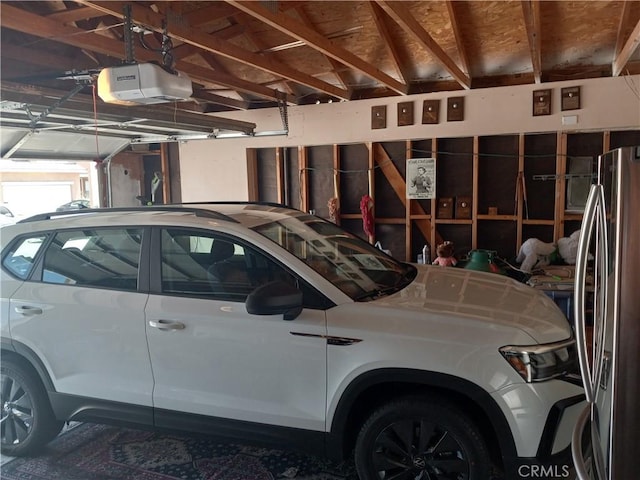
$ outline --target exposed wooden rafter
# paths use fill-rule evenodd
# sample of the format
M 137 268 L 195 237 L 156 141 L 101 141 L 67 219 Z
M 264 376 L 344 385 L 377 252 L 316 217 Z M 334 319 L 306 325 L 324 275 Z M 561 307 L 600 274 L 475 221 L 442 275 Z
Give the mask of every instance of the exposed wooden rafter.
M 640 44 L 640 20 L 639 20 L 628 39 L 621 51 L 614 58 L 612 65 L 612 75 L 616 76 L 620 75 L 631 57 L 633 55 Z
M 632 2 L 623 2 L 623 9 L 620 17 L 616 39 L 616 44 L 614 52 L 614 58 L 619 54 L 623 47 L 625 42 L 625 36 L 629 26 Z
M 450 0 L 446 0 L 446 4 L 454 35 L 457 47 L 462 70 L 468 75 L 470 75 L 470 71 L 466 45 L 464 42 L 458 20 L 458 16 L 456 12 L 455 1 Z
M 230 4 L 250 15 L 294 38 L 304 42 L 309 46 L 334 59 L 374 79 L 383 85 L 400 94 L 407 94 L 408 89 L 406 85 L 391 77 L 352 53 L 334 44 L 323 36 L 290 17 L 286 15 L 276 15 L 255 2 L 251 2 L 231 0 L 225 0 Z
M 0 25 L 7 28 L 26 33 L 30 33 L 34 30 L 39 31 L 42 35 L 55 41 L 121 59 L 124 59 L 124 48 L 121 42 L 71 26 L 64 25 L 60 23 L 31 13 L 8 4 L 3 3 L 0 18 Z M 248 92 L 264 98 L 277 101 L 278 97 L 277 93 L 271 89 L 218 72 L 185 62 L 177 62 L 175 66 L 195 80 L 223 85 L 235 89 Z M 157 54 L 144 50 L 138 49 L 135 54 L 140 61 L 158 61 Z M 288 97 L 287 102 L 294 103 L 295 99 Z
M 195 97 L 197 103 L 180 102 L 176 107 L 204 112 L 272 107 L 284 99 L 288 105 L 340 100 L 381 99 L 401 94 L 417 94 L 522 85 L 558 81 L 640 74 L 640 0 L 612 1 L 519 0 L 515 2 L 374 0 L 330 1 L 318 0 L 139 1 L 55 0 L 40 2 L 0 1 L 2 80 L 65 88 L 73 79 L 64 72 L 118 66 L 125 55 L 124 5 L 133 7 L 131 18 L 137 33 L 133 37 L 134 61 L 162 63 L 161 31 L 171 36 L 170 46 L 165 40 L 174 67 L 192 79 L 194 90 L 208 99 Z M 598 28 L 588 28 L 594 18 L 598 18 Z M 72 77 L 77 81 L 86 81 L 85 77 Z
M 333 69 L 333 72 L 337 79 L 343 87 L 349 91 L 348 83 L 344 75 L 341 70 L 343 69 L 343 65 L 339 62 L 333 58 L 325 55 L 325 57 L 331 65 Z M 304 7 L 301 5 L 296 8 L 296 12 L 303 24 L 310 29 L 314 29 L 313 24 L 304 10 Z
M 232 60 L 263 70 L 272 74 L 307 86 L 324 92 L 335 97 L 347 99 L 348 92 L 339 88 L 296 70 L 289 66 L 246 50 L 226 41 L 217 38 L 192 27 L 184 26 L 179 22 L 172 22 L 168 32 L 171 37 L 183 42 L 195 45 L 204 50 L 221 55 Z M 165 17 L 139 4 L 133 3 L 131 7 L 132 20 L 161 33 L 164 29 L 164 23 Z M 81 3 L 92 7 L 103 12 L 120 18 L 124 17 L 122 9 L 124 2 L 113 2 L 82 0 L 77 0 Z
M 102 14 L 89 7 L 83 6 L 75 8 L 70 8 L 52 13 L 46 16 L 46 18 L 60 22 L 65 24 L 97 17 L 102 16 Z
M 423 27 L 408 8 L 403 3 L 391 1 L 376 0 L 389 16 L 395 20 L 404 30 L 415 38 L 434 58 L 439 63 L 447 70 L 458 83 L 466 89 L 471 89 L 470 77 L 462 71 L 455 62 L 440 46 Z
M 542 79 L 541 46 L 541 25 L 540 4 L 538 0 L 524 0 L 521 2 L 524 19 L 524 23 L 526 28 L 535 82 L 536 84 L 540 84 Z
M 368 3 L 375 23 L 380 36 L 384 39 L 385 45 L 390 55 L 393 64 L 398 74 L 405 84 L 409 83 L 410 76 L 406 66 L 406 62 L 403 62 L 397 45 L 391 36 L 386 21 L 387 16 L 384 12 L 375 2 L 369 1 Z

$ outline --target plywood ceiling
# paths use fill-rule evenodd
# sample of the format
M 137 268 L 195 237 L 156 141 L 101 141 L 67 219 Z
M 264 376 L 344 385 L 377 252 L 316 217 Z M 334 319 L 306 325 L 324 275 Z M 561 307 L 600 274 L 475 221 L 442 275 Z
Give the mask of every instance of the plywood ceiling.
M 18 140 L 2 146 L 2 156 L 14 151 L 36 128 L 72 132 L 89 130 L 96 110 L 100 115 L 99 134 L 134 138 L 147 135 L 174 137 L 190 134 L 209 134 L 225 130 L 254 135 L 254 124 L 219 118 L 219 112 L 331 101 L 345 101 L 443 91 L 460 91 L 482 88 L 623 75 L 640 73 L 640 1 L 458 1 L 444 0 L 422 1 L 183 1 L 129 2 L 134 29 L 133 54 L 135 61 L 162 63 L 162 38 L 172 65 L 192 78 L 195 92 L 189 101 L 141 107 L 108 106 L 95 96 L 94 81 L 101 68 L 122 64 L 125 57 L 124 24 L 126 2 L 82 0 L 57 1 L 0 1 L 0 81 L 2 89 L 0 125 L 7 140 L 10 128 Z
M 164 26 L 171 39 L 175 67 L 189 75 L 195 86 L 193 101 L 180 103 L 176 108 L 204 113 L 275 106 L 278 99 L 285 99 L 289 105 L 393 96 L 446 90 L 450 91 L 564 80 L 640 73 L 640 1 L 268 1 L 227 1 L 132 2 L 132 21 L 144 31 L 145 49 L 136 34 L 134 55 L 138 61 L 162 61 L 158 50 Z M 123 40 L 123 2 L 83 0 L 67 1 L 4 1 L 0 2 L 2 93 L 40 87 L 52 98 L 72 89 L 75 81 L 69 71 L 96 73 L 103 67 L 121 64 L 126 52 Z M 89 86 L 79 96 L 90 94 Z

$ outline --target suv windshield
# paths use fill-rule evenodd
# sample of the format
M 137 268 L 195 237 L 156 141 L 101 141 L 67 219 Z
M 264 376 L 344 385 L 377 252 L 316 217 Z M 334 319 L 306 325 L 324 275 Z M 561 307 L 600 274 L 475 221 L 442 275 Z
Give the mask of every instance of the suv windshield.
M 411 265 L 399 262 L 361 239 L 320 218 L 309 215 L 300 215 L 253 227 L 254 231 L 273 241 L 294 255 L 331 282 L 356 301 L 375 299 L 381 296 L 397 292 L 410 283 L 416 276 L 416 268 Z

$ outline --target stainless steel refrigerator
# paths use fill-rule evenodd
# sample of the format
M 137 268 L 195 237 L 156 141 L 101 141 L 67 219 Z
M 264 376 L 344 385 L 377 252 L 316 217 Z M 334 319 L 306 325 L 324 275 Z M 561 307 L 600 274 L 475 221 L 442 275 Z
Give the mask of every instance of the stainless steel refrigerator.
M 584 212 L 576 270 L 574 316 L 580 363 L 588 406 L 580 417 L 573 434 L 572 452 L 578 480 L 632 480 L 640 477 L 640 146 L 617 149 L 600 156 L 598 160 L 598 183 L 592 185 Z M 592 326 L 593 341 L 588 342 L 587 330 Z

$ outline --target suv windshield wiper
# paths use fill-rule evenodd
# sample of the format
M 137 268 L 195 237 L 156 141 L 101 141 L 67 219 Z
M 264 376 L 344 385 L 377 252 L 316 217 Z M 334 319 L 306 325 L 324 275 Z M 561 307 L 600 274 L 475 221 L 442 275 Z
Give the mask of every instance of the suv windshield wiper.
M 414 268 L 407 265 L 407 269 L 393 285 L 383 288 L 379 288 L 365 292 L 355 297 L 353 301 L 360 301 L 368 299 L 374 299 L 398 292 L 411 283 L 416 276 L 417 270 Z

